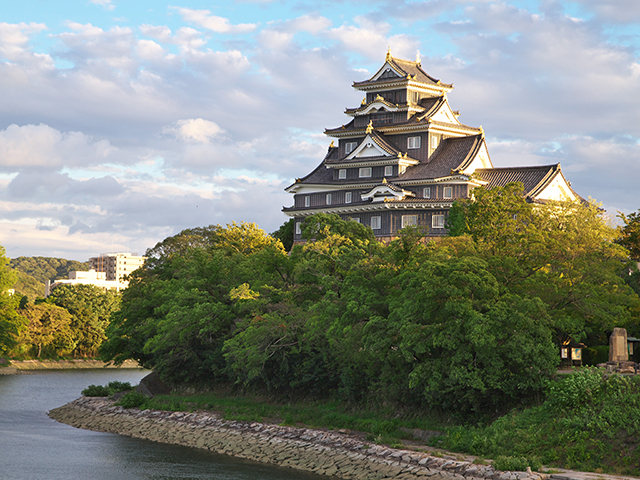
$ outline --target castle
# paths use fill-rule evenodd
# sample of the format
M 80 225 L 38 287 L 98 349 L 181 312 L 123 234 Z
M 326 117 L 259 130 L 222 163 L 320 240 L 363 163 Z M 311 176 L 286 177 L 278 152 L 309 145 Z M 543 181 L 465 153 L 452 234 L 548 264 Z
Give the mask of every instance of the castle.
M 503 186 L 512 182 L 522 182 L 527 201 L 563 200 L 574 201 L 581 198 L 571 187 L 558 164 L 539 166 L 494 168 L 489 155 L 483 129 L 464 125 L 458 120 L 459 112 L 451 109 L 447 95 L 454 87 L 431 76 L 422 69 L 420 60 L 410 61 L 394 58 L 388 51 L 384 64 L 370 79 L 353 83 L 353 88 L 366 92 L 361 105 L 355 108 L 347 108 L 345 113 L 353 119 L 339 127 L 325 130 L 325 134 L 334 138 L 322 162 L 310 173 L 285 189 L 294 195 L 294 206 L 283 208 L 284 213 L 295 220 L 294 241 L 301 241 L 301 224 L 305 217 L 317 213 L 334 213 L 345 219 L 352 219 L 370 227 L 379 240 L 393 239 L 401 228 L 414 225 L 424 227 L 428 237 L 446 236 L 446 221 L 450 207 L 456 199 L 469 198 L 473 188 Z

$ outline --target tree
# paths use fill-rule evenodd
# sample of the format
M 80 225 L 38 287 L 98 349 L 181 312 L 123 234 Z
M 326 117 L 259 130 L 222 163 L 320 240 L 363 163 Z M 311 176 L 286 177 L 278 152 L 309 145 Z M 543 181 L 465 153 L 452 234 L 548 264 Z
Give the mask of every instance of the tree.
M 280 226 L 278 230 L 272 233 L 271 236 L 281 241 L 286 252 L 288 252 L 292 250 L 294 240 L 295 220 L 291 218 Z
M 4 355 L 17 344 L 17 339 L 20 332 L 25 327 L 25 319 L 17 313 L 21 296 L 19 295 L 13 295 L 10 291 L 16 280 L 16 274 L 6 265 L 10 262 L 5 256 L 5 252 L 4 247 L 0 246 L 0 355 Z
M 73 334 L 75 346 L 73 350 L 74 355 L 92 356 L 97 353 L 98 348 L 105 339 L 105 331 L 112 313 L 119 307 L 120 299 L 120 294 L 111 290 L 105 290 L 93 285 L 62 285 L 55 288 L 47 298 L 46 303 L 59 306 L 67 310 L 72 317 L 71 330 Z
M 231 293 L 245 283 L 257 289 L 267 284 L 277 287 L 282 281 L 284 264 L 289 260 L 279 241 L 267 235 L 254 224 L 232 223 L 225 228 L 218 226 L 209 228 L 207 236 L 194 242 L 182 242 L 183 238 L 163 241 L 157 257 L 144 268 L 133 273 L 128 289 L 123 292 L 121 307 L 113 316 L 107 331 L 108 339 L 99 350 L 103 359 L 119 363 L 132 357 L 145 367 L 154 369 L 169 382 L 201 383 L 228 380 L 226 363 L 222 351 L 224 342 L 231 337 L 239 320 L 234 309 Z
M 619 213 L 618 217 L 622 219 L 625 225 L 620 230 L 621 236 L 617 243 L 629 250 L 629 254 L 631 258 L 640 263 L 640 209 L 639 211 L 626 215 L 620 212 Z
M 73 318 L 66 309 L 52 304 L 40 303 L 41 304 L 28 306 L 19 312 L 28 320 L 27 330 L 21 335 L 20 342 L 22 345 L 33 347 L 36 351 L 36 357 L 40 359 L 43 349 L 50 356 L 56 356 L 59 350 L 66 351 L 72 351 L 76 345 L 75 335 L 72 328 Z
M 529 204 L 523 196 L 521 184 L 510 184 L 502 188 L 474 190 L 474 199 L 460 202 L 458 223 L 464 224 L 463 234 L 470 236 L 475 245 L 474 252 L 486 260 L 492 272 L 506 291 L 527 298 L 539 298 L 546 304 L 554 325 L 556 340 L 559 344 L 568 338 L 580 341 L 586 338 L 595 343 L 606 342 L 607 332 L 616 326 L 623 326 L 631 320 L 630 312 L 638 300 L 621 275 L 627 253 L 615 242 L 619 234 L 609 223 L 602 209 L 596 203 L 550 202 L 543 204 Z

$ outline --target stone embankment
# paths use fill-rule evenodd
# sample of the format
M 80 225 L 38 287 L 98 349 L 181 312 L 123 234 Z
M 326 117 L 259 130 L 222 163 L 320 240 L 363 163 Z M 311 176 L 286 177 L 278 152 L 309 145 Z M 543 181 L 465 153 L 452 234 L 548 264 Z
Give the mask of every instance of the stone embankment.
M 97 360 L 87 359 L 65 360 L 37 360 L 11 361 L 11 365 L 6 359 L 0 359 L 0 375 L 13 375 L 31 371 L 52 370 L 98 369 L 104 368 L 117 369 L 141 369 L 137 362 L 130 360 L 126 360 L 122 365 L 117 366 Z
M 284 466 L 341 479 L 373 480 L 384 479 L 406 480 L 426 477 L 451 480 L 542 480 L 543 475 L 521 472 L 498 472 L 491 467 L 432 456 L 421 452 L 393 449 L 364 442 L 358 437 L 340 433 L 268 424 L 224 420 L 210 412 L 193 413 L 130 409 L 114 406 L 112 401 L 105 398 L 92 398 L 82 397 L 64 406 L 50 411 L 49 416 L 58 421 L 80 428 L 113 433 L 160 442 L 204 449 L 218 453 L 280 466 Z

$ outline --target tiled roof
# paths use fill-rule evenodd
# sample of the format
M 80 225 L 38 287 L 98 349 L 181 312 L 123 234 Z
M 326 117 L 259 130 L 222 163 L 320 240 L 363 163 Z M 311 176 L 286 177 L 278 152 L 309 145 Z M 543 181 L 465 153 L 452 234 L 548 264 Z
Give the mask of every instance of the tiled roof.
M 421 64 L 414 61 L 404 60 L 392 57 L 389 55 L 385 63 L 388 62 L 405 77 L 408 75 L 415 77 L 415 81 L 427 84 L 436 85 L 446 88 L 452 88 L 452 84 L 443 84 L 437 79 L 429 75 L 421 68 Z M 392 78 L 380 78 L 377 80 L 369 80 L 353 83 L 354 87 L 367 84 L 392 81 L 395 80 Z
M 503 187 L 509 183 L 520 182 L 523 184 L 526 197 L 534 196 L 555 177 L 555 173 L 560 170 L 560 164 L 525 167 L 510 167 L 487 169 L 476 169 L 475 172 L 476 177 L 487 182 L 486 188 Z
M 409 167 L 404 175 L 400 176 L 399 180 L 403 181 L 410 180 L 432 179 L 439 178 L 451 175 L 451 172 L 464 168 L 469 161 L 472 160 L 484 142 L 484 137 L 481 135 L 474 135 L 457 138 L 449 138 L 442 141 L 431 157 L 428 163 L 422 163 L 413 167 Z

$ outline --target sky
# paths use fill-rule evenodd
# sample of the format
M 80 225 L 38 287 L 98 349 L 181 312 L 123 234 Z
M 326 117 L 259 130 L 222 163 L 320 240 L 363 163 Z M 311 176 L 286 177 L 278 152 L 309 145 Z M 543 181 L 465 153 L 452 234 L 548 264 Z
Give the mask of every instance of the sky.
M 254 222 L 270 233 L 287 220 L 281 210 L 293 200 L 283 189 L 318 166 L 332 140 L 322 132 L 348 122 L 344 109 L 358 106 L 364 94 L 351 88 L 352 82 L 368 79 L 383 63 L 388 47 L 395 57 L 414 60 L 418 54 L 427 73 L 455 86 L 448 99 L 464 125 L 483 127 L 494 166 L 559 164 L 579 195 L 599 201 L 611 217 L 640 210 L 640 2 L 636 0 L 314 0 L 170 0 L 170 4 L 157 0 L 0 0 L 0 242 L 9 258 L 21 256 L 53 256 L 84 261 L 100 253 L 128 251 L 140 253 L 186 228 L 243 221 Z

